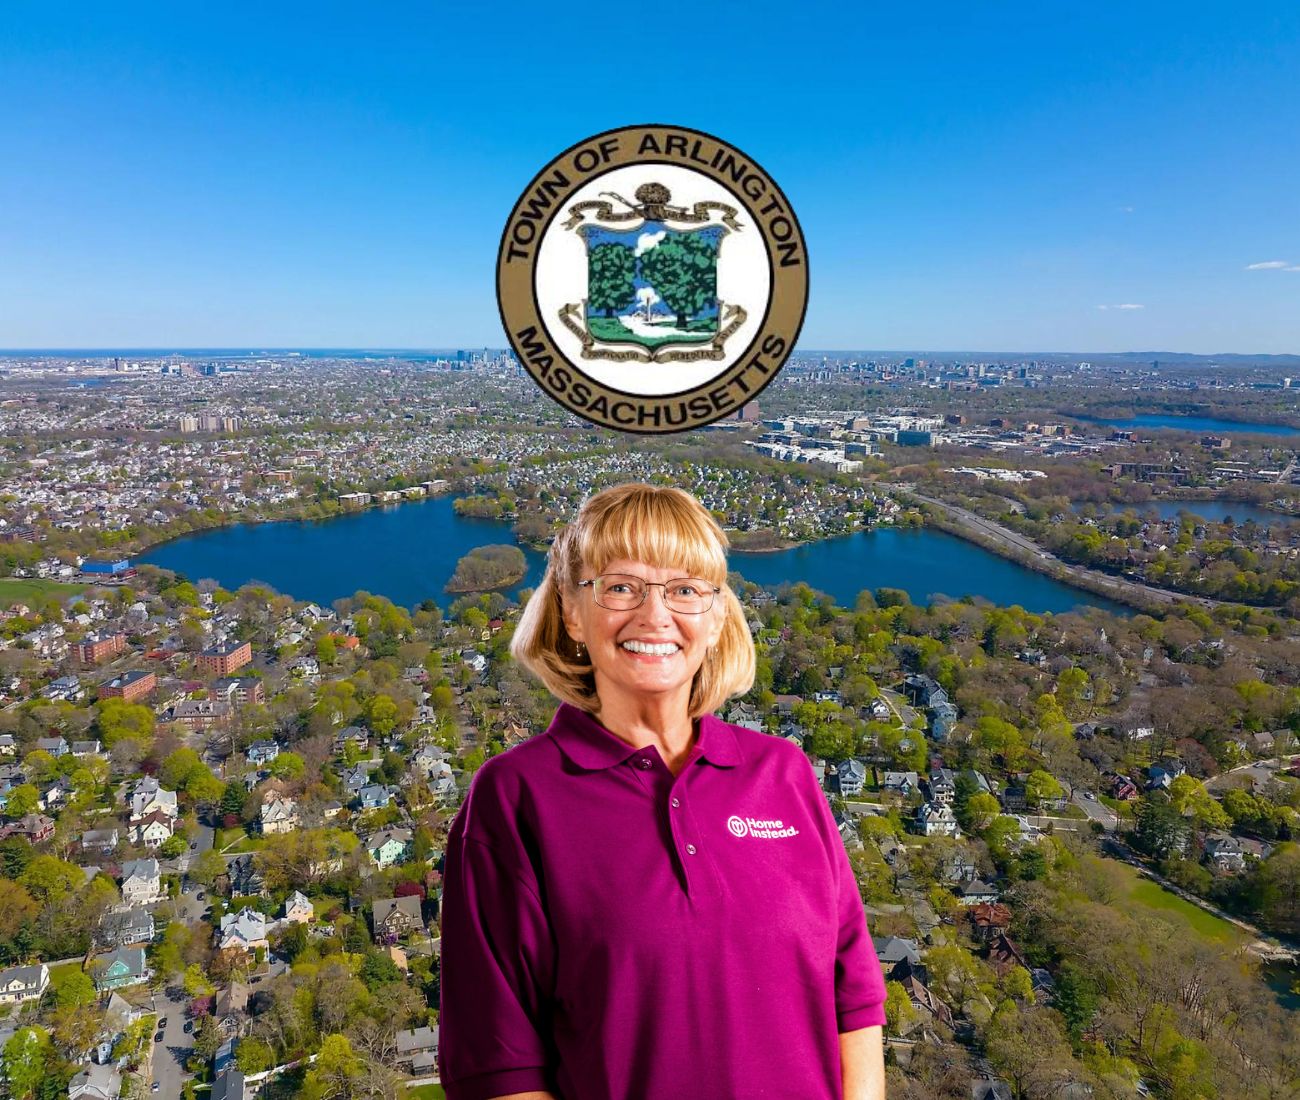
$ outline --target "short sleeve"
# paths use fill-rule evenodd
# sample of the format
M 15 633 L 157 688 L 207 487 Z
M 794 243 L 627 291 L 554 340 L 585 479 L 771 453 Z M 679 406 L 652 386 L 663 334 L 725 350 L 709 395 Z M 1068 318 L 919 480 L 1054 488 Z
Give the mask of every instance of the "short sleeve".
M 887 995 L 883 974 L 866 921 L 865 911 L 852 867 L 829 805 L 809 766 L 808 785 L 818 806 L 819 821 L 835 876 L 838 920 L 835 974 L 835 1006 L 838 1032 L 843 1033 L 886 1024 L 884 1003 Z
M 449 835 L 444 868 L 440 981 L 441 993 L 439 1057 L 440 1079 L 449 1100 L 484 1100 L 513 1093 L 554 1088 L 551 1072 L 555 1062 L 546 1038 L 554 977 L 554 945 L 545 910 L 521 840 L 510 841 L 507 828 L 486 829 L 488 840 L 472 833 L 470 808 L 484 776 L 481 772 Z

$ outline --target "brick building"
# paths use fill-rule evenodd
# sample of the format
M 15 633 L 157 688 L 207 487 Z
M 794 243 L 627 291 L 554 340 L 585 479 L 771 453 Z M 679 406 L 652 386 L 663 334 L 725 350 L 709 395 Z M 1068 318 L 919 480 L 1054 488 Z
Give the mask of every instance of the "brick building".
M 231 641 L 203 651 L 198 659 L 198 668 L 203 673 L 216 676 L 227 677 L 250 662 L 252 658 L 251 643 Z
M 78 660 L 85 664 L 94 664 L 122 653 L 126 648 L 126 634 L 119 632 L 89 635 L 76 645 L 75 654 Z
M 129 704 L 154 693 L 156 687 L 156 675 L 151 671 L 132 671 L 120 675 L 101 685 L 98 690 L 99 699 L 120 698 Z

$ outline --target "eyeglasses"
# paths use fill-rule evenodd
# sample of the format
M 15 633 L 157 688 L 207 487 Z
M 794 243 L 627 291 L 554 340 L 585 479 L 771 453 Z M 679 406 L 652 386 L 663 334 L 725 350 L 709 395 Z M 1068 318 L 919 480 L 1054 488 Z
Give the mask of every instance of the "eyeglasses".
M 588 580 L 578 582 L 578 587 L 591 587 L 595 603 L 606 609 L 620 611 L 636 609 L 644 603 L 652 586 L 664 588 L 664 603 L 670 610 L 685 614 L 700 614 L 710 610 L 720 587 L 698 578 L 678 578 L 664 583 L 650 582 L 632 575 L 616 574 L 604 574 Z

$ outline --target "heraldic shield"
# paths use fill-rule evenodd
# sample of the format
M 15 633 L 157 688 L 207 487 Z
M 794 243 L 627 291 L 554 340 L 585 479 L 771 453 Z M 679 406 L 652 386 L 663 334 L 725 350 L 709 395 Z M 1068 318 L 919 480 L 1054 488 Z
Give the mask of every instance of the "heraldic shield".
M 650 182 L 636 188 L 634 203 L 608 191 L 609 201 L 588 201 L 571 206 L 564 228 L 579 233 L 584 243 L 587 257 L 587 296 L 584 301 L 566 304 L 560 311 L 560 320 L 581 339 L 583 358 L 626 361 L 665 362 L 725 358 L 725 341 L 739 329 L 748 315 L 740 303 L 726 303 L 718 298 L 718 269 L 726 235 L 741 230 L 736 208 L 714 201 L 696 202 L 691 209 L 670 205 L 671 193 L 662 184 Z M 592 222 L 583 216 L 588 209 L 595 213 Z

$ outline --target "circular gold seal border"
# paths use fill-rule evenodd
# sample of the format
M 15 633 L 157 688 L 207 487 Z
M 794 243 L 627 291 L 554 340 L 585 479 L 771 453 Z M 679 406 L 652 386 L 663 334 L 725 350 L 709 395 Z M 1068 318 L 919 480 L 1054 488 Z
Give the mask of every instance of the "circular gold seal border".
M 498 304 L 504 328 L 516 356 L 545 393 L 575 414 L 601 426 L 632 433 L 661 434 L 701 427 L 737 411 L 771 383 L 794 348 L 806 311 L 809 282 L 807 251 L 802 229 L 783 191 L 754 160 L 730 144 L 699 130 L 660 124 L 648 124 L 610 130 L 578 142 L 554 158 L 528 185 L 513 209 L 502 234 L 497 271 Z M 770 289 L 768 308 L 756 336 L 737 359 L 711 380 L 693 389 L 663 396 L 629 394 L 598 383 L 558 349 L 539 313 L 533 278 L 538 248 L 553 219 L 567 212 L 567 204 L 578 189 L 614 168 L 639 164 L 670 164 L 692 169 L 715 180 L 731 192 L 762 233 L 769 261 Z

